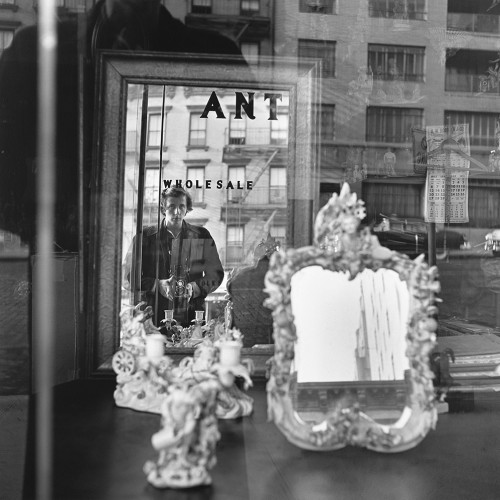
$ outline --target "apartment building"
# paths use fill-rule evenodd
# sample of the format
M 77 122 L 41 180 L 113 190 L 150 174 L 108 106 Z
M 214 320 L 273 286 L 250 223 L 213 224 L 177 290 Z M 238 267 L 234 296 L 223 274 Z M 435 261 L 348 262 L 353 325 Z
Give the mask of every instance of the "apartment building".
M 240 266 L 254 263 L 253 251 L 269 234 L 282 244 L 286 245 L 287 223 L 287 181 L 286 170 L 288 155 L 288 96 L 283 96 L 277 107 L 277 120 L 268 120 L 270 113 L 270 102 L 264 98 L 265 92 L 257 92 L 251 97 L 245 91 L 240 94 L 248 102 L 252 99 L 255 119 L 249 119 L 243 110 L 238 111 L 235 92 L 221 88 L 215 92 L 224 117 L 216 117 L 216 112 L 209 112 L 206 118 L 201 117 L 214 88 L 171 86 L 165 87 L 165 105 L 163 106 L 163 86 L 150 85 L 148 91 L 148 101 L 144 103 L 142 89 L 130 88 L 127 115 L 127 154 L 124 226 L 124 259 L 136 230 L 138 200 L 137 181 L 141 155 L 140 144 L 142 106 L 147 106 L 147 127 L 144 156 L 145 174 L 142 219 L 144 225 L 158 224 L 158 195 L 164 187 L 164 180 L 175 186 L 178 182 L 189 191 L 193 200 L 193 211 L 185 218 L 188 222 L 206 227 L 215 240 L 222 263 L 227 271 Z
M 322 58 L 323 62 L 321 110 L 321 178 L 324 190 L 335 190 L 338 183 L 348 180 L 367 203 L 368 217 L 374 220 L 381 213 L 395 214 L 400 218 L 423 218 L 425 177 L 415 163 L 418 146 L 413 129 L 425 130 L 426 126 L 469 124 L 470 155 L 478 162 L 471 163 L 469 177 L 469 228 L 487 228 L 495 224 L 500 215 L 498 167 L 491 152 L 498 147 L 500 102 L 499 93 L 500 9 L 490 0 L 473 1 L 453 0 L 432 1 L 428 0 L 302 0 L 295 2 L 276 0 L 275 55 Z

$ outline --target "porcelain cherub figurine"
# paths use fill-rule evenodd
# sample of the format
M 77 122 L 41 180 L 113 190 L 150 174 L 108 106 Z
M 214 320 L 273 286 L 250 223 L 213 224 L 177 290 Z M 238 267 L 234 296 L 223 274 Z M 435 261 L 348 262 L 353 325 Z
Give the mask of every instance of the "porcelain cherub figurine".
M 220 437 L 217 425 L 217 420 L 215 413 L 216 396 L 219 389 L 219 384 L 217 380 L 213 379 L 197 383 L 186 381 L 182 384 L 169 387 L 168 395 L 162 405 L 162 429 L 152 436 L 152 445 L 159 453 L 157 461 L 148 461 L 144 466 L 144 470 L 150 483 L 159 488 L 185 488 L 203 485 L 211 484 L 211 478 L 208 472 L 216 463 L 215 447 Z
M 122 340 L 121 348 L 113 355 L 112 366 L 116 374 L 117 385 L 114 394 L 114 399 L 117 406 L 124 407 L 140 411 L 159 413 L 161 404 L 166 395 L 166 389 L 169 384 L 169 373 L 173 363 L 171 359 L 163 354 L 164 340 L 150 320 L 152 312 L 149 306 L 143 309 L 144 303 L 140 303 L 136 306 L 125 311 L 121 314 Z
M 221 338 L 215 344 L 206 338 L 196 349 L 193 357 L 186 357 L 180 362 L 178 367 L 173 370 L 173 376 L 178 380 L 192 380 L 198 382 L 205 380 L 219 380 L 222 385 L 217 395 L 216 414 L 218 418 L 228 419 L 251 415 L 253 409 L 253 399 L 238 388 L 234 381 L 236 376 L 242 377 L 245 388 L 252 385 L 250 374 L 253 368 L 244 360 L 237 359 L 233 362 L 225 362 L 221 355 Z
M 357 199 L 356 193 L 351 193 L 349 183 L 344 183 L 339 195 L 333 194 L 327 204 L 320 209 L 316 218 L 314 230 L 315 237 L 314 244 L 328 252 L 358 255 L 368 251 L 374 258 L 383 260 L 391 257 L 392 251 L 380 245 L 377 237 L 371 234 L 369 228 L 358 229 L 366 214 L 363 201 Z

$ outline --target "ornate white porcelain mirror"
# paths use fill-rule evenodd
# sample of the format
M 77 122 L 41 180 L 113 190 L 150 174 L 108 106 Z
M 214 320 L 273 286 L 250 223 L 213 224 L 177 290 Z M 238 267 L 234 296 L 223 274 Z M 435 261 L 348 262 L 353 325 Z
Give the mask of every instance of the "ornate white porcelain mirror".
M 339 196 L 335 193 L 316 218 L 314 246 L 276 252 L 272 257 L 266 278 L 267 306 L 273 310 L 275 350 L 268 387 L 268 415 L 292 443 L 304 448 L 318 450 L 332 450 L 348 445 L 357 445 L 384 452 L 404 451 L 418 444 L 437 421 L 429 355 L 435 343 L 436 319 L 435 293 L 439 291 L 436 268 L 429 268 L 422 256 L 414 260 L 381 246 L 368 228 L 358 229 L 364 214 L 364 203 L 351 193 L 345 183 Z

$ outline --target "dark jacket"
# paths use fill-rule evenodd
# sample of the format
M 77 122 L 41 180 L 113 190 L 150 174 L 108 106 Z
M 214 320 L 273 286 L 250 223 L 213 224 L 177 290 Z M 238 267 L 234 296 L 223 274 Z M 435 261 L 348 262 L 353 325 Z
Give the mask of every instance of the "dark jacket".
M 89 14 L 87 19 L 58 22 L 57 71 L 56 206 L 56 243 L 65 250 L 78 251 L 79 201 L 79 165 L 82 164 L 83 194 L 83 214 L 89 214 L 93 121 L 95 52 L 100 49 L 122 49 L 196 53 L 242 55 L 234 42 L 215 32 L 190 28 L 171 16 L 165 8 L 161 7 L 158 31 L 135 38 L 132 34 L 129 47 L 117 44 L 114 26 L 102 16 L 103 0 Z M 35 234 L 36 208 L 36 163 L 37 101 L 37 26 L 21 28 L 14 38 L 10 47 L 4 51 L 0 60 L 0 228 L 22 235 L 24 241 L 33 242 Z M 83 117 L 79 117 L 80 90 L 82 83 L 85 90 L 83 98 L 85 112 Z M 80 37 L 78 27 L 85 21 L 87 28 Z M 79 68 L 84 68 L 83 78 L 79 78 Z M 83 123 L 83 139 L 79 132 Z M 43 116 L 38 120 L 43 128 Z M 80 148 L 83 144 L 83 156 Z
M 191 300 L 189 306 L 189 321 L 195 317 L 194 310 L 204 310 L 204 301 L 207 295 L 218 288 L 224 278 L 224 272 L 215 243 L 209 231 L 205 228 L 189 224 L 184 221 L 180 237 L 182 244 L 182 249 L 179 261 L 187 271 L 187 282 L 196 282 L 202 294 Z M 148 226 L 143 229 L 142 247 L 141 298 L 154 308 L 156 294 L 154 288 L 158 262 L 158 279 L 168 279 L 176 263 L 171 262 L 169 249 L 171 245 L 172 236 L 163 226 L 160 231 L 161 238 L 157 238 L 158 230 L 157 226 Z M 158 293 L 158 304 L 159 318 L 163 318 L 163 311 L 169 308 L 167 299 Z M 130 283 L 130 270 L 124 274 Z M 130 266 L 130 257 L 127 262 Z M 134 240 L 132 248 L 136 245 Z

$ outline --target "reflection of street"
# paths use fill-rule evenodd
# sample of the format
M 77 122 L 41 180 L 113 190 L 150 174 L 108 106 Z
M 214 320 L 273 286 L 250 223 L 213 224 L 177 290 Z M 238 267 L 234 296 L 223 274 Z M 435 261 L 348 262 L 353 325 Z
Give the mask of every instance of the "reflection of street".
M 474 251 L 461 250 L 459 251 L 449 251 L 446 259 L 437 262 L 442 290 L 440 295 L 443 301 L 439 307 L 441 319 L 453 319 L 459 328 L 460 322 L 463 322 L 463 330 L 467 331 L 467 323 L 475 323 L 490 328 L 500 327 L 500 272 L 500 260 L 487 253 Z

